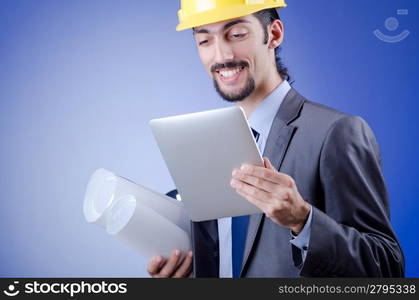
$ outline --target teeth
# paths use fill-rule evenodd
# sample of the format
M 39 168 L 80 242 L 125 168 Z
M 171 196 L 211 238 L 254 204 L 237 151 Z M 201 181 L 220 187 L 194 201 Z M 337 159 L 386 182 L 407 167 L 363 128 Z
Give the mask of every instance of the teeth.
M 240 72 L 242 68 L 237 68 L 233 70 L 227 70 L 219 71 L 219 73 L 220 73 L 222 77 L 227 77 L 225 78 L 231 77 L 235 75 Z

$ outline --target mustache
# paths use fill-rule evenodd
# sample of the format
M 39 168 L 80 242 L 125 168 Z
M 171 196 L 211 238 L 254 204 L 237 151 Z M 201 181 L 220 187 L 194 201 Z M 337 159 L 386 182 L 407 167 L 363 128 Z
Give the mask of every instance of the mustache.
M 248 67 L 249 65 L 247 62 L 243 61 L 230 61 L 228 62 L 222 63 L 218 63 L 214 64 L 211 68 L 211 72 L 216 72 L 220 70 L 221 69 L 228 68 L 243 67 Z

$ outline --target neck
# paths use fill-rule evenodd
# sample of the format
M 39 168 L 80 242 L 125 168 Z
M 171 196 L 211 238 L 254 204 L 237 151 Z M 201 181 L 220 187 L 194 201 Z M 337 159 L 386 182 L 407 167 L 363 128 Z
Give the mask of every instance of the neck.
M 257 86 L 253 92 L 246 98 L 241 101 L 236 103 L 238 105 L 243 108 L 248 119 L 251 114 L 262 101 L 276 88 L 284 81 L 280 76 L 275 69 L 274 74 L 270 74 L 270 76 L 266 76 L 262 83 Z

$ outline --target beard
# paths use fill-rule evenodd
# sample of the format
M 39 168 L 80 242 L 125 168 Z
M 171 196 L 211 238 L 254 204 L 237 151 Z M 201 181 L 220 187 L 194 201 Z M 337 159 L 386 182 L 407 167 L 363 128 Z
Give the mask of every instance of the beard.
M 247 97 L 254 91 L 255 87 L 255 82 L 253 78 L 249 75 L 246 82 L 244 87 L 236 93 L 228 93 L 222 90 L 219 84 L 215 78 L 213 79 L 213 83 L 216 90 L 219 95 L 225 100 L 229 102 L 238 102 L 243 100 Z M 221 64 L 216 64 L 210 68 L 212 72 L 216 72 L 223 68 L 231 68 L 240 67 L 245 68 L 250 67 L 248 63 L 244 61 L 240 61 L 236 62 L 235 61 L 231 61 Z
M 254 91 L 255 87 L 255 82 L 253 78 L 252 77 L 248 77 L 248 78 L 245 85 L 242 89 L 235 93 L 228 93 L 223 91 L 220 87 L 216 79 L 213 80 L 214 86 L 217 92 L 225 101 L 230 102 L 239 102 L 245 99 L 246 98 Z

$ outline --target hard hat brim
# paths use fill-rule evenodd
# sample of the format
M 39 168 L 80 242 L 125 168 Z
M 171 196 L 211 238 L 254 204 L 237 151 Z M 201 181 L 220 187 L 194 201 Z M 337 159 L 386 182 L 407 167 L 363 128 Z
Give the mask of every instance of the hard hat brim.
M 277 3 L 272 5 L 260 4 L 256 4 L 249 7 L 245 7 L 241 5 L 237 5 L 222 9 L 223 10 L 217 9 L 209 10 L 190 16 L 184 21 L 178 24 L 175 31 L 180 31 L 191 28 L 209 24 L 237 18 L 252 14 L 256 12 L 264 9 L 275 8 L 284 8 L 287 4 L 280 5 Z

